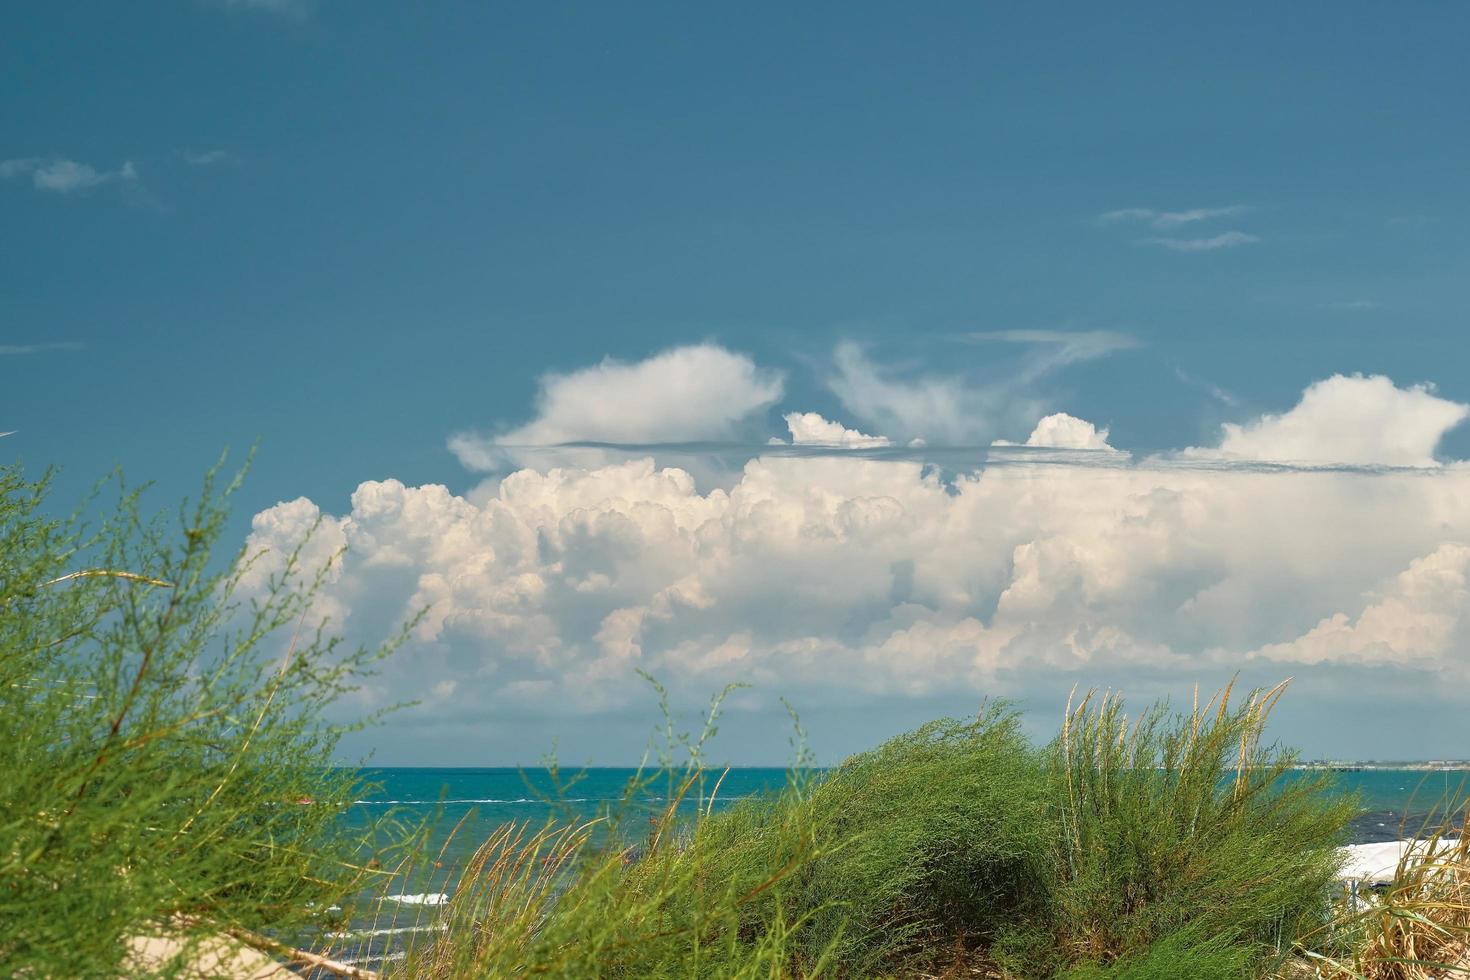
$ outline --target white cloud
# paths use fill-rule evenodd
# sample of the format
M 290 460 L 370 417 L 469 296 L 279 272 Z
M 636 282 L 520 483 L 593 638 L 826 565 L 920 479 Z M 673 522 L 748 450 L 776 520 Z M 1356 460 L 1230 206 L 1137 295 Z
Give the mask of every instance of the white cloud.
M 608 359 L 593 367 L 564 374 L 549 374 L 541 379 L 536 417 L 529 423 L 494 436 L 460 432 L 449 440 L 449 447 L 466 467 L 480 471 L 496 470 L 513 461 L 527 459 L 527 451 L 572 442 L 633 444 L 731 439 L 782 396 L 784 382 L 780 372 L 758 368 L 750 358 L 710 343 L 674 348 L 632 364 Z
M 607 711 L 640 696 L 635 667 L 649 670 L 686 695 L 703 695 L 734 679 L 808 703 L 877 696 L 921 697 L 1063 689 L 1075 678 L 1139 670 L 1188 683 L 1207 673 L 1259 662 L 1291 671 L 1325 663 L 1404 667 L 1447 679 L 1466 677 L 1466 583 L 1470 570 L 1470 464 L 1444 464 L 1417 471 L 1263 470 L 1234 462 L 1242 457 L 1427 464 L 1441 435 L 1467 411 L 1421 387 L 1398 388 L 1384 378 L 1335 377 L 1311 386 L 1289 412 L 1223 428 L 1219 445 L 1137 462 L 1123 453 L 1068 454 L 1062 450 L 1110 450 L 1106 431 L 1066 414 L 1049 415 L 1032 429 L 1027 445 L 1060 451 L 1056 464 L 1043 452 L 945 480 L 921 460 L 875 460 L 844 454 L 753 458 L 729 487 L 701 492 L 687 472 L 640 459 L 604 466 L 518 471 L 465 496 L 390 480 L 362 483 L 345 513 L 326 517 L 318 558 L 348 546 L 321 599 L 353 635 L 372 636 L 427 605 L 430 612 L 410 644 L 364 696 L 375 703 L 422 696 L 434 724 Z M 300 499 L 257 514 L 249 547 L 280 555 L 319 515 L 317 505 Z M 579 392 L 624 391 L 640 365 L 604 365 L 571 386 Z M 537 424 L 557 433 L 581 417 L 553 378 Z M 729 364 L 749 405 L 763 405 L 773 389 L 739 358 Z M 793 413 L 792 435 L 864 434 L 823 418 Z M 1470 700 L 1463 683 L 1445 695 Z
M 1433 454 L 1443 435 L 1465 419 L 1470 407 L 1438 397 L 1429 386 L 1419 385 L 1400 390 L 1384 376 L 1336 375 L 1307 387 L 1297 405 L 1281 415 L 1266 414 L 1247 424 L 1226 424 L 1218 448 L 1190 450 L 1191 454 L 1289 463 L 1330 464 L 1334 463 L 1420 467 L 1437 465 Z
M 1322 620 L 1309 631 L 1289 642 L 1266 645 L 1252 654 L 1257 658 L 1305 664 L 1356 662 L 1412 665 L 1426 659 L 1432 668 L 1441 659 L 1446 669 L 1470 680 L 1470 662 L 1463 654 L 1470 646 L 1470 545 L 1452 541 L 1413 561 L 1378 595 L 1372 595 L 1355 619 L 1340 611 Z M 1445 658 L 1444 653 L 1453 651 L 1462 655 Z
M 1056 413 L 1042 418 L 1024 444 L 1030 447 L 1081 450 L 1114 450 L 1108 443 L 1108 428 L 1098 429 L 1091 423 L 1064 413 Z
M 1119 453 L 1108 442 L 1109 432 L 1107 428 L 1098 429 L 1091 423 L 1065 413 L 1054 413 L 1040 419 L 1024 443 L 1018 443 L 1002 439 L 993 440 L 992 445 L 998 447 L 1009 447 L 1022 446 L 1032 448 L 1079 451 L 1101 450 L 1111 453 Z
M 856 430 L 846 428 L 839 423 L 830 421 L 816 413 L 791 412 L 784 416 L 793 445 L 810 445 L 849 448 L 873 448 L 892 446 L 892 441 L 885 437 L 868 435 Z
M 1210 251 L 1257 243 L 1261 241 L 1258 236 L 1238 231 L 1228 231 L 1212 237 L 1187 239 L 1168 237 L 1152 237 L 1139 240 L 1139 244 L 1155 245 L 1179 252 L 1195 252 Z
M 1157 230 L 1166 230 L 1197 222 L 1244 213 L 1250 209 L 1242 204 L 1213 208 L 1196 208 L 1180 211 L 1161 211 L 1145 208 L 1126 208 L 1106 212 L 1098 217 L 1101 223 L 1146 223 Z
M 0 178 L 8 179 L 29 176 L 35 189 L 64 194 L 88 189 L 114 182 L 134 182 L 139 178 L 133 162 L 124 162 L 116 171 L 101 171 L 88 164 L 58 157 L 48 158 L 31 157 L 0 161 Z

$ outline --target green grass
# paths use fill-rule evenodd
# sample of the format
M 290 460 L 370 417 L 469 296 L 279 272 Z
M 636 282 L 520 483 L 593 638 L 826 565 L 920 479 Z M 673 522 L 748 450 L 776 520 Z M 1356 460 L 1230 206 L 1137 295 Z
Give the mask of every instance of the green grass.
M 974 719 L 934 722 L 776 796 L 679 821 L 670 808 L 631 864 L 615 849 L 592 847 L 592 834 L 565 829 L 522 846 L 504 836 L 470 868 L 451 908 L 447 931 L 410 955 L 394 974 L 410 978 L 533 975 L 629 977 L 818 976 L 850 977 L 967 975 L 964 970 L 1018 978 L 1244 977 L 1269 975 L 1325 920 L 1334 887 L 1336 851 L 1353 806 L 1312 780 L 1285 777 L 1291 756 L 1259 745 L 1266 717 L 1279 692 L 1255 693 L 1231 707 L 1227 693 L 1211 706 L 1177 714 L 1151 707 L 1130 724 L 1115 697 L 1087 698 L 1049 746 L 1029 745 L 1008 707 L 990 707 Z M 681 791 L 700 788 L 711 774 L 687 769 Z
M 1069 961 L 1126 958 L 1181 930 L 1214 937 L 1223 936 L 1264 958 L 1286 956 L 1299 935 L 1318 924 L 1335 879 L 1337 852 L 1356 802 L 1329 794 L 1323 778 L 1286 778 L 1292 755 L 1259 745 L 1266 719 L 1285 686 L 1270 692 L 1253 692 L 1239 706 L 1230 705 L 1228 688 L 1213 703 L 1174 715 L 1161 705 L 1148 708 L 1130 723 L 1118 698 L 1088 698 L 1066 717 L 1062 734 L 1047 750 L 1052 809 L 1061 823 L 1051 841 L 1051 940 Z
M 1237 943 L 1227 936 L 1209 936 L 1189 931 L 1184 931 L 1164 937 L 1147 948 L 1106 965 L 1093 960 L 1067 969 L 1060 980 L 1180 980 L 1183 976 L 1195 980 L 1249 980 L 1262 976 L 1250 947 Z

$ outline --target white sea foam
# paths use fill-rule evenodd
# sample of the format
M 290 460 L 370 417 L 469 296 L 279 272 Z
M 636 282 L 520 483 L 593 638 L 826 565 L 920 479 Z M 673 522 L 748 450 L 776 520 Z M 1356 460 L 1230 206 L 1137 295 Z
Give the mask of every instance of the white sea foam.
M 395 935 L 412 933 L 445 931 L 448 925 L 442 924 L 432 925 L 400 927 L 343 931 L 326 933 L 328 937 L 334 939 L 350 939 L 376 936 Z
M 402 894 L 385 896 L 385 900 L 397 902 L 401 904 L 414 905 L 440 906 L 446 904 L 449 899 L 447 893 L 436 893 Z
M 545 803 L 542 799 L 526 798 L 507 799 L 501 798 L 472 798 L 468 799 L 450 799 L 406 800 L 402 799 L 376 800 L 362 799 L 353 802 L 358 805 L 424 805 L 447 804 L 532 804 Z M 591 798 L 570 798 L 559 802 L 573 803 L 589 802 Z

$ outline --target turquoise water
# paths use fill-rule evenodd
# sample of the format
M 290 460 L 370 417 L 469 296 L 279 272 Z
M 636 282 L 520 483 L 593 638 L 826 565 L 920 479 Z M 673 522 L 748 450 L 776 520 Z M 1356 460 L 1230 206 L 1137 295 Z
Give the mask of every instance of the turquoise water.
M 381 786 L 357 804 L 363 817 L 394 808 L 408 818 L 433 818 L 443 842 L 453 825 L 465 820 L 446 853 L 446 865 L 463 858 L 494 828 L 509 821 L 543 821 L 554 814 L 586 818 L 619 804 L 635 770 L 618 768 L 592 769 L 576 774 L 563 774 L 563 786 L 559 791 L 547 770 L 503 768 L 386 768 L 365 771 L 366 779 Z M 1352 843 L 1389 840 L 1401 837 L 1401 824 L 1413 830 L 1426 811 L 1449 795 L 1465 796 L 1469 773 L 1404 770 L 1364 770 L 1333 773 L 1337 792 L 1360 794 L 1362 811 L 1352 825 Z M 781 789 L 791 773 L 786 768 L 740 768 L 728 770 L 715 798 L 715 809 L 749 796 Z M 634 797 L 632 806 L 652 812 L 663 807 L 667 786 L 659 781 Z M 560 798 L 563 802 L 557 806 L 547 801 Z
M 562 774 L 559 788 L 547 769 L 485 768 L 388 768 L 363 771 L 367 781 L 380 787 L 358 802 L 356 808 L 364 818 L 388 812 L 399 814 L 407 821 L 432 820 L 432 851 L 445 847 L 443 863 L 446 867 L 461 865 L 490 832 L 509 821 L 539 824 L 552 817 L 589 819 L 612 810 L 628 809 L 623 826 L 630 827 L 664 809 L 670 788 L 666 779 L 656 779 L 624 803 L 625 791 L 638 771 L 628 768 L 602 768 Z M 791 771 L 785 768 L 737 768 L 723 775 L 714 799 L 714 810 L 749 796 L 778 791 L 787 784 Z M 707 797 L 720 773 L 711 773 L 705 792 Z M 684 807 L 691 810 L 695 804 L 691 798 Z
M 1470 772 L 1454 771 L 1384 770 L 1343 771 L 1333 774 L 1340 792 L 1357 792 L 1360 796 L 1360 813 L 1351 826 L 1351 843 L 1377 842 L 1415 836 L 1431 807 L 1442 810 L 1446 801 L 1465 800 L 1470 793 Z
M 342 961 L 373 969 L 400 955 L 403 944 L 437 928 L 437 899 L 453 890 L 458 874 L 477 848 L 494 830 L 512 821 L 537 827 L 552 817 L 585 819 L 611 812 L 622 813 L 622 826 L 630 836 L 652 815 L 664 811 L 671 788 L 666 778 L 654 780 L 629 797 L 625 792 L 637 772 L 631 768 L 595 769 L 563 774 L 560 787 L 546 769 L 484 768 L 386 768 L 363 770 L 365 781 L 379 785 L 355 804 L 352 817 L 365 822 L 388 814 L 405 825 L 430 824 L 428 853 L 439 858 L 437 867 L 426 865 L 388 891 L 402 900 L 381 901 L 381 892 L 361 895 L 366 910 L 348 910 L 345 929 L 331 936 L 330 946 L 318 936 L 295 937 L 301 944 L 325 950 Z M 692 813 L 696 805 L 711 805 L 716 811 L 740 799 L 782 789 L 792 773 L 787 768 L 744 768 L 711 774 L 701 804 L 687 798 L 682 808 Z M 718 792 L 711 803 L 709 796 L 718 778 Z

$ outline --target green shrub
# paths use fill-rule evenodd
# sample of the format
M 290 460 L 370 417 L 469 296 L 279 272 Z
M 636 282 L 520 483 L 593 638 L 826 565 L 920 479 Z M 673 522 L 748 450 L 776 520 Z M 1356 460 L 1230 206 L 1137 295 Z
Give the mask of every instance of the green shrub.
M 941 720 L 848 760 L 817 783 L 803 804 L 804 821 L 821 832 L 827 848 L 782 890 L 802 909 L 814 912 L 806 940 L 819 949 L 835 942 L 840 961 L 859 973 L 951 945 L 982 943 L 1013 917 L 1037 913 L 1038 879 L 1050 834 L 1043 773 L 1012 712 L 1002 706 L 969 721 Z
M 31 482 L 15 467 L 0 469 L 0 774 L 0 973 L 10 977 L 122 977 L 128 938 L 160 931 L 195 938 L 232 929 L 289 931 L 313 922 L 312 910 L 330 905 L 362 877 L 363 839 L 347 833 L 339 817 L 360 789 L 352 772 L 329 768 L 339 729 L 323 724 L 321 712 L 380 653 L 342 650 L 310 627 L 287 648 L 281 632 L 309 624 L 311 582 L 290 555 L 263 599 L 241 605 L 232 596 L 252 556 L 242 554 L 216 568 L 210 557 L 224 526 L 223 500 L 207 484 L 198 503 L 180 510 L 178 527 L 142 517 L 138 494 L 121 492 L 116 510 L 92 530 L 79 518 L 50 518 L 44 509 L 48 481 Z

